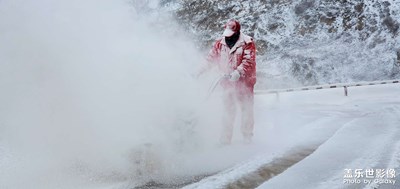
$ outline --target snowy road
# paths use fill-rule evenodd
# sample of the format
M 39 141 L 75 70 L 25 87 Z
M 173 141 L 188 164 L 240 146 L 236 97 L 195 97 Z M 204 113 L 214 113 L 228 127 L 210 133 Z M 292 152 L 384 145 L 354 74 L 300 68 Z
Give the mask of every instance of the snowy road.
M 266 142 L 265 153 L 259 156 L 223 172 L 186 187 L 187 188 L 253 188 L 258 186 L 263 189 L 276 188 L 284 189 L 297 188 L 374 188 L 399 188 L 400 184 L 395 181 L 399 178 L 400 146 L 400 91 L 400 85 L 393 84 L 385 86 L 373 86 L 354 88 L 349 88 L 349 97 L 343 97 L 343 89 L 333 89 L 318 91 L 309 91 L 280 94 L 279 98 L 273 94 L 257 96 L 257 111 L 256 142 Z M 345 169 L 360 169 L 364 170 L 371 169 L 383 169 L 387 170 L 394 169 L 396 175 L 391 180 L 396 183 L 380 183 L 372 179 L 360 178 L 361 182 L 371 182 L 370 184 L 344 183 Z
M 389 189 L 400 188 L 398 181 L 400 170 L 400 98 L 400 84 L 385 85 L 349 88 L 349 97 L 343 96 L 343 89 L 332 89 L 313 91 L 304 91 L 289 93 L 260 95 L 256 95 L 256 122 L 254 143 L 250 145 L 243 145 L 239 131 L 235 132 L 233 144 L 229 146 L 204 148 L 189 154 L 179 156 L 173 155 L 174 161 L 163 160 L 171 164 L 164 164 L 166 170 L 173 171 L 164 173 L 170 177 L 169 182 L 164 184 L 155 183 L 139 188 L 173 188 L 185 186 L 184 188 L 236 188 L 287 189 L 298 188 L 302 189 L 349 188 L 376 188 Z M 10 154 L 11 149 L 0 147 L 0 173 L 6 177 L 0 177 L 0 183 L 9 188 L 23 188 L 29 185 L 32 188 L 91 188 L 96 189 L 105 188 L 119 189 L 134 188 L 139 185 L 133 179 L 117 170 L 99 175 L 93 174 L 85 175 L 85 170 L 68 169 L 67 176 L 59 170 L 41 170 L 46 177 L 34 176 L 39 169 L 25 169 L 36 164 L 35 160 L 22 164 Z M 353 170 L 383 169 L 396 171 L 393 179 L 385 179 L 395 183 L 375 183 L 375 179 L 366 179 L 365 174 L 359 180 L 372 183 L 344 183 L 345 170 Z M 13 173 L 21 175 L 21 178 L 16 178 Z

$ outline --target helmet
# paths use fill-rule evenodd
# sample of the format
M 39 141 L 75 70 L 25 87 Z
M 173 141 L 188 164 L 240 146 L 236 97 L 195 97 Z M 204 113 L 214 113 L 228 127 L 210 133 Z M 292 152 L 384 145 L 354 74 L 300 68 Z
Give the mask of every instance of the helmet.
M 241 27 L 239 22 L 236 20 L 232 19 L 230 20 L 226 23 L 224 27 L 225 29 L 223 33 L 223 36 L 228 37 L 232 36 L 234 33 L 239 32 Z

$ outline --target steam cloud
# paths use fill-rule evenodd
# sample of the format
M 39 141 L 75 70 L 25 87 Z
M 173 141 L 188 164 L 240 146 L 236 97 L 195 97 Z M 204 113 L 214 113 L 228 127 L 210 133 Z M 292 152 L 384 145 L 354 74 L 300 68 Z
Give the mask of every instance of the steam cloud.
M 188 76 L 202 59 L 189 40 L 156 31 L 137 16 L 131 6 L 124 1 L 90 0 L 66 0 L 62 1 L 40 0 L 1 0 L 0 6 L 0 188 L 82 188 L 87 181 L 124 181 L 132 179 L 132 163 L 129 158 L 134 150 L 145 143 L 156 144 L 154 148 L 159 148 L 159 156 L 172 168 L 179 157 L 173 153 L 176 148 L 176 140 L 182 132 L 177 124 L 177 117 L 188 114 L 203 102 L 202 84 L 195 82 Z M 208 116 L 208 120 L 199 121 L 202 125 L 199 138 L 192 138 L 191 142 L 203 145 L 210 134 L 210 127 L 215 127 L 212 116 Z M 213 114 L 218 113 L 218 107 Z

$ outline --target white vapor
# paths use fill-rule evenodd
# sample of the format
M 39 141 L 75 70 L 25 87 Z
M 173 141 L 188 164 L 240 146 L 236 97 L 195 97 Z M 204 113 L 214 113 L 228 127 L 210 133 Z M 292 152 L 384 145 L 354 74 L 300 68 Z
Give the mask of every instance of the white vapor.
M 159 150 L 159 158 L 171 167 L 179 164 L 174 156 L 176 149 L 176 141 L 182 131 L 176 126 L 179 116 L 189 114 L 199 108 L 204 101 L 204 91 L 201 84 L 188 77 L 202 59 L 193 46 L 190 41 L 155 30 L 139 19 L 131 6 L 123 1 L 91 0 L 64 0 L 60 1 L 44 0 L 0 0 L 0 175 L 0 188 L 76 188 L 85 186 L 83 183 L 99 180 L 112 182 L 134 180 L 133 165 L 130 161 L 131 152 L 145 143 L 153 143 Z M 199 125 L 203 124 L 198 132 L 199 136 L 185 141 L 200 144 L 199 149 L 214 138 L 209 129 L 217 125 L 219 106 L 213 108 L 212 116 L 198 116 L 208 119 L 199 121 Z

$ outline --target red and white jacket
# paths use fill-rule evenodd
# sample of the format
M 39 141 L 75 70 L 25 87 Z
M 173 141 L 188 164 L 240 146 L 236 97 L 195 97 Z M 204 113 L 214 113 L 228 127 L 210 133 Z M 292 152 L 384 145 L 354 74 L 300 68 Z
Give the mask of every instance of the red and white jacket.
M 207 59 L 211 66 L 217 66 L 219 71 L 223 74 L 229 74 L 235 70 L 238 70 L 241 76 L 238 83 L 242 83 L 249 87 L 253 88 L 256 82 L 256 51 L 255 44 L 252 37 L 246 35 L 241 33 L 238 40 L 234 46 L 230 49 L 227 45 L 224 38 L 218 39 L 209 53 Z

